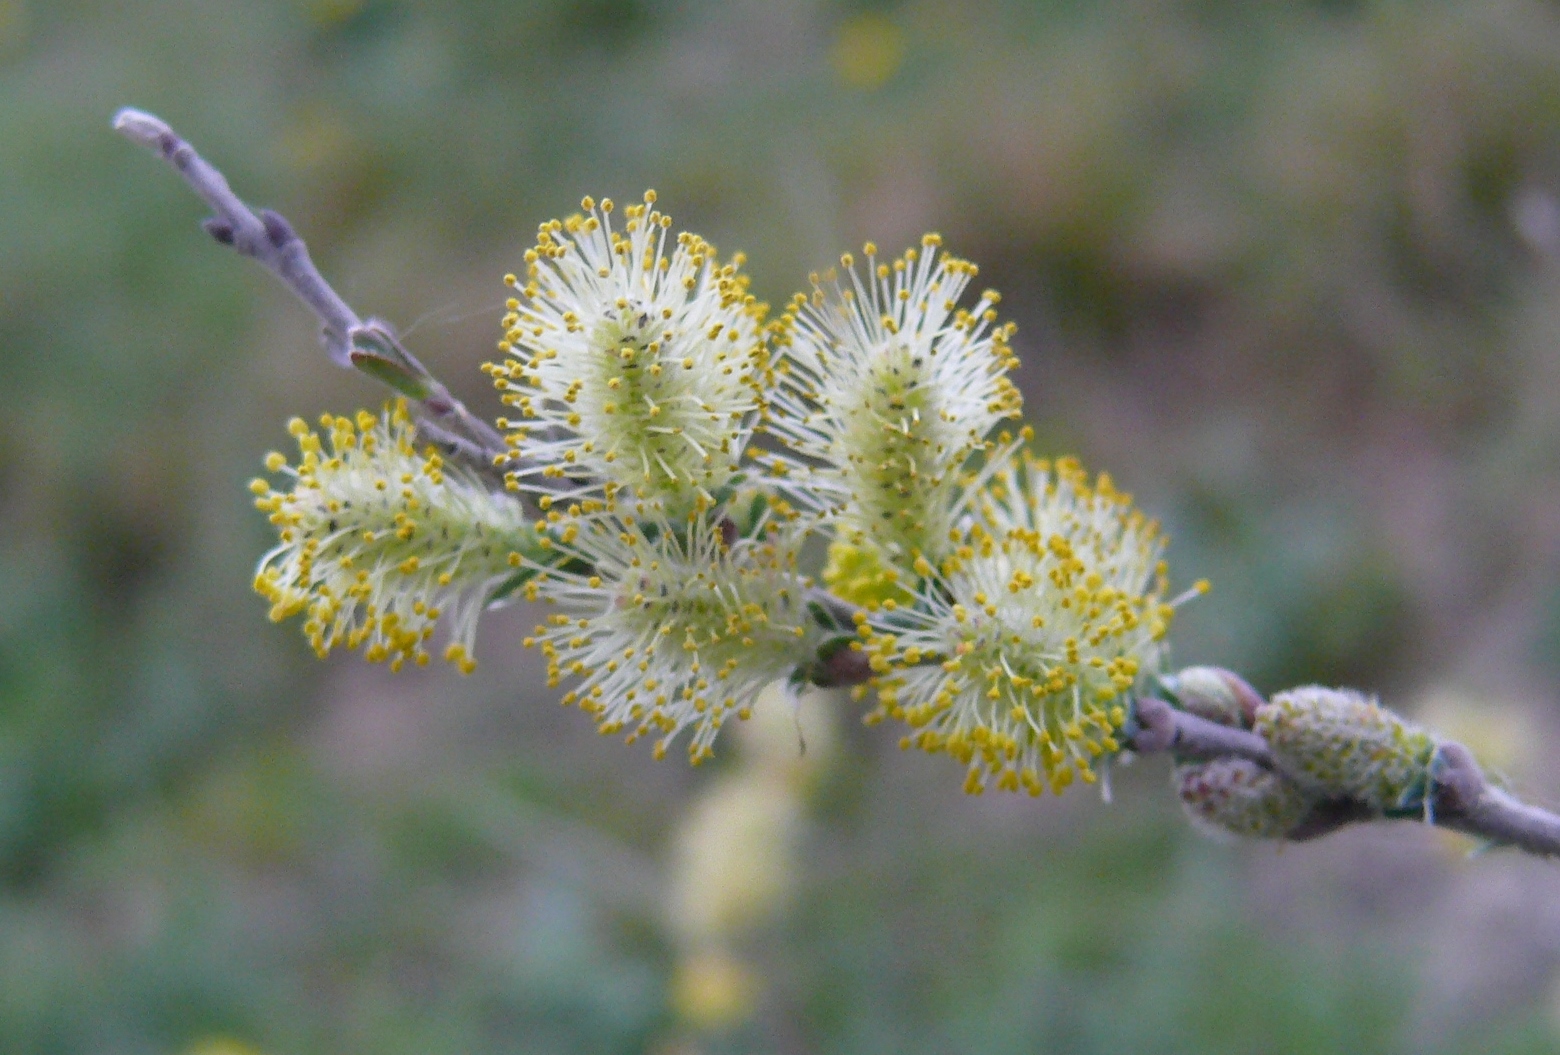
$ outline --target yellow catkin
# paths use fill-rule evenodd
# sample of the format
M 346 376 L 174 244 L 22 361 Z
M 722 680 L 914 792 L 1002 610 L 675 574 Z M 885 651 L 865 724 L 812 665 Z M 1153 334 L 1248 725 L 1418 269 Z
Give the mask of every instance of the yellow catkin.
M 705 512 L 736 474 L 772 381 L 772 349 L 763 324 L 768 307 L 750 295 L 740 256 L 721 262 L 714 246 L 693 233 L 670 233 L 670 218 L 653 208 L 654 194 L 647 192 L 644 203 L 628 206 L 617 221 L 611 201 L 583 200 L 583 214 L 542 224 L 504 319 L 503 360 L 485 366 L 516 416 L 499 420 L 512 448 L 514 486 L 557 490 L 565 476 L 579 492 L 598 494 L 625 487 L 633 497 L 663 505 L 673 515 Z
M 1120 750 L 1130 693 L 1144 675 L 1158 668 L 1173 605 L 1164 601 L 1163 536 L 1104 475 L 1092 479 L 1070 458 L 1051 464 L 1022 455 L 999 470 L 967 500 L 974 521 L 959 534 L 956 555 L 926 587 L 918 604 L 891 617 L 875 619 L 867 647 L 888 670 L 877 677 L 881 716 L 899 719 L 912 728 L 909 743 L 926 751 L 949 754 L 967 770 L 967 788 L 1059 792 L 1075 781 L 1093 782 L 1098 761 Z
M 269 516 L 279 535 L 278 544 L 260 560 L 253 587 L 270 602 L 273 621 L 302 614 L 304 633 L 321 658 L 337 647 L 361 648 L 367 658 L 400 668 L 408 661 L 422 665 L 431 657 L 427 645 L 438 622 L 448 622 L 450 641 L 443 656 L 464 671 L 472 670 L 476 620 L 496 588 L 513 577 L 516 554 L 534 548 L 534 536 L 517 501 L 492 493 L 471 475 L 445 465 L 438 452 L 415 448 L 415 426 L 400 401 L 377 416 L 362 410 L 354 418 L 323 416 L 318 432 L 297 419 L 289 426 L 300 447 L 296 465 L 276 453 L 266 456 L 266 468 L 289 479 L 280 489 L 261 479 L 252 483 L 256 506 Z
M 587 572 L 566 565 L 540 569 L 531 594 L 557 610 L 524 641 L 544 655 L 549 685 L 573 684 L 562 700 L 587 712 L 603 734 L 625 733 L 630 742 L 650 736 L 658 759 L 684 730 L 692 731 L 687 745 L 690 762 L 699 763 L 711 755 L 716 734 L 728 717 L 745 717 L 760 690 L 791 674 L 814 657 L 823 635 L 806 604 L 807 579 L 796 567 L 803 531 L 793 526 L 728 541 L 718 525 L 703 517 L 686 526 L 673 523 L 661 511 L 649 510 L 630 524 L 615 517 L 581 518 L 572 541 L 559 547 Z
M 987 436 L 999 421 L 1018 415 L 1022 398 L 1006 374 L 1017 362 L 1010 345 L 1014 326 L 995 322 L 996 292 L 986 290 L 968 310 L 957 305 L 977 269 L 969 262 L 940 252 L 940 237 L 928 234 L 919 246 L 891 262 L 880 262 L 875 245 L 866 246 L 864 272 L 850 255 L 842 259 L 843 272 L 814 277 L 812 294 L 797 294 L 783 315 L 784 352 L 766 427 L 786 449 L 772 459 L 772 467 L 804 503 L 828 513 L 842 542 L 872 545 L 905 570 L 920 556 L 939 564 L 948 545 L 948 532 L 959 516 L 956 496 L 965 483 L 960 474 L 973 455 L 993 453 Z

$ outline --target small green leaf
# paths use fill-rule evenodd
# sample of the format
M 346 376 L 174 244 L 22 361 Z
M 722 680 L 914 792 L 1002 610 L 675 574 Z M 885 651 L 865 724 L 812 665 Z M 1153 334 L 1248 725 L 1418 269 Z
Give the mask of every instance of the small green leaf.
M 356 368 L 411 399 L 420 401 L 428 398 L 432 392 L 433 381 L 422 366 L 403 349 L 392 333 L 378 324 L 372 323 L 353 329 L 349 335 L 351 346 L 349 357 Z

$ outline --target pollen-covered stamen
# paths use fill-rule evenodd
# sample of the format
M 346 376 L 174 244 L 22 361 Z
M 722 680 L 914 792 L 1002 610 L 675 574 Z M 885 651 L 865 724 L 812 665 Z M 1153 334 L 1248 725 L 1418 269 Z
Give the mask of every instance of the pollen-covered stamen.
M 755 537 L 731 539 L 707 518 L 676 523 L 653 511 L 642 518 L 581 517 L 561 523 L 554 547 L 592 569 L 578 572 L 547 566 L 524 588 L 527 597 L 556 605 L 559 610 L 525 642 L 545 653 L 551 686 L 571 677 L 580 679 L 563 700 L 590 713 L 603 735 L 628 730 L 628 741 L 654 735 L 659 758 L 683 729 L 694 729 L 687 751 L 692 762 L 705 760 L 722 723 L 733 715 L 744 719 L 756 695 L 767 685 L 786 676 L 815 655 L 819 632 L 806 607 L 805 594 L 810 583 L 796 568 L 801 533 L 792 528 L 759 524 Z
M 866 643 L 875 660 L 880 707 L 873 717 L 901 718 L 913 728 L 904 744 L 953 756 L 968 768 L 966 790 L 978 793 L 992 777 L 999 788 L 1039 793 L 1046 784 L 1058 793 L 1075 779 L 1093 782 L 1095 760 L 1119 750 L 1127 695 L 1143 674 L 1157 667 L 1174 607 L 1164 602 L 1163 536 L 1104 475 L 1094 482 L 1070 459 L 1053 465 L 1025 457 L 1002 468 L 968 503 L 975 515 L 955 551 L 934 576 L 917 604 L 874 615 Z
M 511 358 L 485 367 L 521 418 L 501 421 L 520 465 L 511 472 L 513 484 L 581 496 L 615 485 L 677 512 L 704 509 L 737 472 L 770 381 L 770 355 L 762 327 L 766 307 L 749 294 L 740 256 L 722 265 L 713 246 L 694 234 L 669 235 L 670 218 L 650 208 L 655 196 L 647 192 L 644 204 L 627 207 L 621 232 L 612 228 L 613 203 L 584 199 L 585 215 L 541 225 L 536 247 L 526 253 L 526 278 L 508 277 L 521 296 L 510 301 L 501 348 Z
M 931 235 L 891 264 L 878 262 L 875 245 L 866 246 L 867 275 L 864 279 L 849 254 L 842 259 L 847 278 L 814 276 L 812 296 L 797 295 L 781 323 L 784 349 L 767 426 L 800 459 L 777 459 L 778 472 L 795 480 L 798 496 L 840 516 L 841 537 L 855 545 L 869 541 L 903 565 L 923 553 L 939 560 L 956 517 L 955 499 L 961 488 L 960 470 L 975 452 L 987 449 L 987 436 L 999 421 L 1018 414 L 1022 398 L 1005 373 L 1017 363 L 1009 344 L 1014 326 L 996 323 L 997 293 L 987 290 L 969 312 L 956 305 L 977 270 L 974 264 L 939 253 L 940 237 Z
M 260 561 L 253 587 L 270 601 L 273 621 L 304 613 L 303 630 L 321 658 L 336 646 L 362 647 L 370 661 L 388 660 L 397 671 L 406 660 L 428 662 L 427 644 L 441 618 L 451 627 L 445 657 L 466 672 L 475 667 L 472 652 L 477 620 L 496 588 L 515 574 L 525 552 L 535 553 L 535 537 L 518 502 L 492 493 L 462 469 L 446 465 L 436 452 L 415 449 L 415 427 L 402 402 L 378 416 L 362 410 L 354 418 L 323 416 L 323 436 L 296 418 L 289 426 L 301 449 L 296 467 L 278 452 L 267 456 L 266 469 L 292 477 L 289 489 L 278 490 L 259 478 L 251 484 L 257 503 L 278 529 L 280 543 Z

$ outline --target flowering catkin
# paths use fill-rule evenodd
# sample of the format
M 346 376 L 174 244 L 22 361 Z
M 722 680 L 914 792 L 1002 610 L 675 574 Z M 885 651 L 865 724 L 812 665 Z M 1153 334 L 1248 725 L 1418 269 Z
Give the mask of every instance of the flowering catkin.
M 1157 668 L 1174 606 L 1164 601 L 1163 536 L 1104 475 L 1093 481 L 1073 460 L 1049 464 L 1024 455 L 1004 465 L 970 503 L 975 517 L 942 570 L 920 562 L 927 586 L 911 607 L 885 604 L 862 628 L 876 670 L 881 715 L 904 719 L 913 729 L 905 744 L 949 754 L 967 767 L 966 791 L 979 792 L 993 776 L 999 788 L 1039 793 L 1046 784 L 1058 793 L 1076 778 L 1092 782 L 1094 760 L 1121 747 L 1117 734 L 1127 719 L 1126 696 L 1144 673 Z
M 583 199 L 584 215 L 541 225 L 536 246 L 525 253 L 525 276 L 505 278 L 520 294 L 509 301 L 501 349 L 509 358 L 486 368 L 520 418 L 498 420 L 516 454 L 512 482 L 572 497 L 628 489 L 633 498 L 661 503 L 674 515 L 706 511 L 738 471 L 770 379 L 770 352 L 763 325 L 766 307 L 749 294 L 740 256 L 720 264 L 714 246 L 693 233 L 670 234 L 671 218 L 651 208 L 656 195 L 647 191 L 643 204 L 626 207 L 620 231 L 612 227 L 613 202 Z
M 796 569 L 801 533 L 790 525 L 759 523 L 752 537 L 728 539 L 721 526 L 701 517 L 690 524 L 671 520 L 650 508 L 638 516 L 577 514 L 553 521 L 549 544 L 567 559 L 562 567 L 538 567 L 538 576 L 524 586 L 525 597 L 558 607 L 524 644 L 542 649 L 551 686 L 570 676 L 580 681 L 562 700 L 591 714 L 603 735 L 629 729 L 629 741 L 654 733 L 658 758 L 683 729 L 694 729 L 687 750 L 693 763 L 705 759 L 723 722 L 733 715 L 744 719 L 754 698 L 768 684 L 785 678 L 815 655 L 821 634 L 804 601 L 808 582 Z
M 467 672 L 475 665 L 472 653 L 477 619 L 497 588 L 515 575 L 523 553 L 536 543 L 517 501 L 491 492 L 466 471 L 446 464 L 438 453 L 416 451 L 414 425 L 401 402 L 377 416 L 360 410 L 355 419 L 325 415 L 321 420 L 322 435 L 297 418 L 288 425 L 301 450 L 296 466 L 274 451 L 266 460 L 267 469 L 291 478 L 291 486 L 279 491 L 261 478 L 251 484 L 257 507 L 269 514 L 280 542 L 260 560 L 253 587 L 271 602 L 271 618 L 277 621 L 305 612 L 304 632 L 321 658 L 336 646 L 363 647 L 368 660 L 388 660 L 397 671 L 408 658 L 420 664 L 428 662 L 427 642 L 441 617 L 451 626 L 445 657 Z
M 962 468 L 975 452 L 988 450 L 987 435 L 999 421 L 1018 415 L 1022 397 L 1005 374 L 1018 362 L 1009 345 L 1014 326 L 996 323 L 997 292 L 987 290 L 968 311 L 957 304 L 977 268 L 971 263 L 940 252 L 941 237 L 931 234 L 893 263 L 880 262 L 874 245 L 865 246 L 867 275 L 863 279 L 849 253 L 841 259 L 845 275 L 814 276 L 812 295 L 797 294 L 783 319 L 779 338 L 784 345 L 766 427 L 793 455 L 773 462 L 803 504 L 837 517 L 837 537 L 852 546 L 874 546 L 902 569 L 922 555 L 937 563 L 948 547 L 948 533 L 957 517 Z

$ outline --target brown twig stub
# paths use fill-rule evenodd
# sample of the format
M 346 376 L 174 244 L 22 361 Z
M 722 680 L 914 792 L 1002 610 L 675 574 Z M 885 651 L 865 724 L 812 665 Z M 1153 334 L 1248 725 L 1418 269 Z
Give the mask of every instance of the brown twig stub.
M 390 325 L 382 320 L 372 319 L 348 332 L 351 364 L 415 400 L 425 418 L 433 420 L 444 430 L 464 437 L 475 461 L 485 470 L 492 470 L 509 460 L 512 453 L 494 426 L 472 414 L 401 342 Z
M 870 658 L 865 651 L 858 648 L 846 647 L 837 650 L 821 663 L 817 684 L 824 687 L 841 688 L 864 684 L 871 680 L 873 673 L 870 666 Z

